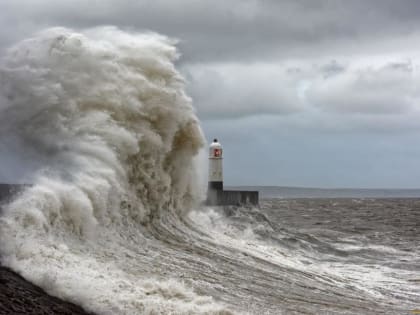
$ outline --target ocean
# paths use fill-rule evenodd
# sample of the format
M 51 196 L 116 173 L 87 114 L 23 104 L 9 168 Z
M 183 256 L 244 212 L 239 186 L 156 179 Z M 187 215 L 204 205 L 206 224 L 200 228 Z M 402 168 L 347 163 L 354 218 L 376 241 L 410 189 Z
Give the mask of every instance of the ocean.
M 408 314 L 420 307 L 420 200 L 417 190 L 332 190 L 260 187 L 262 197 L 259 207 L 207 207 L 202 205 L 200 152 L 205 146 L 205 139 L 190 99 L 184 92 L 185 82 L 174 66 L 178 54 L 171 40 L 161 35 L 126 33 L 110 26 L 82 31 L 59 28 L 47 29 L 10 48 L 0 66 L 1 79 L 0 132 L 2 142 L 10 145 L 8 153 L 26 175 L 18 180 L 29 184 L 2 207 L 0 218 L 0 261 L 49 293 L 98 314 Z

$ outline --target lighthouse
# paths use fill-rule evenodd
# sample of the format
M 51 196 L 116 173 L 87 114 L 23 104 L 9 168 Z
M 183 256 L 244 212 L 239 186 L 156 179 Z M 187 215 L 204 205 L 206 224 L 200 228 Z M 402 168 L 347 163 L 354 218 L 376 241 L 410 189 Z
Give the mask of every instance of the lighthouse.
M 223 191 L 223 150 L 221 145 L 216 138 L 214 139 L 209 148 L 209 171 L 208 190 Z
M 251 205 L 258 205 L 259 194 L 258 191 L 246 191 L 228 190 L 224 190 L 223 181 L 223 150 L 222 145 L 215 138 L 209 147 L 209 171 L 208 180 L 207 205 L 217 206 L 238 205 L 250 204 Z

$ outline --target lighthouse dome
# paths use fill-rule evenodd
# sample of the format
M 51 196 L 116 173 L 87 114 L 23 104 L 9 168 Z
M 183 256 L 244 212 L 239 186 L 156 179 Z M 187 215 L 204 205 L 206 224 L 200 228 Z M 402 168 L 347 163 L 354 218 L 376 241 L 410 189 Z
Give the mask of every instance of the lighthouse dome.
M 219 143 L 217 139 L 214 139 L 212 143 L 210 144 L 210 148 L 222 148 L 221 144 Z
M 223 150 L 221 145 L 218 141 L 217 139 L 214 139 L 212 143 L 210 144 L 209 149 L 209 157 L 212 158 L 222 158 L 222 152 Z

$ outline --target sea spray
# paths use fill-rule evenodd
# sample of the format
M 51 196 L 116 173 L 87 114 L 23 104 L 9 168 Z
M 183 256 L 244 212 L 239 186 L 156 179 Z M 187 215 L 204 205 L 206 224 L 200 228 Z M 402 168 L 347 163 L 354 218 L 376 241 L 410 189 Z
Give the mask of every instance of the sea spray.
M 31 186 L 5 208 L 0 220 L 1 254 L 2 263 L 17 271 L 52 294 L 82 305 L 86 309 L 105 314 L 169 314 L 224 313 L 223 307 L 216 304 L 210 297 L 200 296 L 181 282 L 166 277 L 159 271 L 149 274 L 154 259 L 160 259 L 152 255 L 150 248 L 157 245 L 147 237 L 147 225 L 166 216 L 179 216 L 197 203 L 199 192 L 194 167 L 194 159 L 203 144 L 203 137 L 189 97 L 184 93 L 184 81 L 173 65 L 178 53 L 170 39 L 156 34 L 139 34 L 124 32 L 112 27 L 102 27 L 79 32 L 63 28 L 47 29 L 9 49 L 0 66 L 0 132 L 3 139 L 13 136 L 20 153 L 25 152 L 32 167 L 26 178 L 31 180 Z M 142 265 L 136 256 L 150 260 L 150 266 Z

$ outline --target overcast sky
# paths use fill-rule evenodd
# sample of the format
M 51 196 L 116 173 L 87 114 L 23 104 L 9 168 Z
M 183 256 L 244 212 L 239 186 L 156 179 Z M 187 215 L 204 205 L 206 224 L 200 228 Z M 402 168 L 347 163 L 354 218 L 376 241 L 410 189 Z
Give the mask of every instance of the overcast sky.
M 225 183 L 233 185 L 267 185 L 319 187 L 380 187 L 397 188 L 420 187 L 420 36 L 420 1 L 366 0 L 339 1 L 224 0 L 155 0 L 151 1 L 131 0 L 16 0 L 10 1 L 0 0 L 0 52 L 13 43 L 45 27 L 62 26 L 78 29 L 102 25 L 115 25 L 123 29 L 158 32 L 177 39 L 181 57 L 177 66 L 186 78 L 188 91 L 192 97 L 208 141 L 216 136 L 225 148 Z

